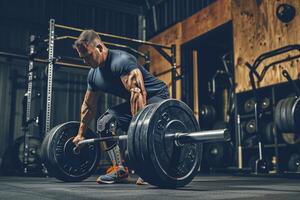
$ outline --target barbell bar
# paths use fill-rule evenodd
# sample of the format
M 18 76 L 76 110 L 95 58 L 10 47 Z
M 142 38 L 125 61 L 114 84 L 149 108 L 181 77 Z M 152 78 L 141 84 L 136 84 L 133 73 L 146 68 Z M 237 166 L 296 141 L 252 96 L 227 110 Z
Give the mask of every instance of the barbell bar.
M 230 134 L 228 130 L 229 129 L 218 129 L 216 130 L 210 130 L 197 132 L 189 133 L 183 133 L 167 134 L 165 135 L 165 139 L 170 139 L 174 140 L 175 145 L 180 146 L 181 146 L 187 143 L 195 143 L 200 142 L 204 143 L 207 142 L 228 141 L 230 140 Z M 80 146 L 84 145 L 85 144 L 89 144 L 97 142 L 114 141 L 123 141 L 128 139 L 128 135 L 122 135 L 118 136 L 104 137 L 99 138 L 95 138 L 83 140 L 78 143 L 78 146 L 74 147 L 73 151 L 77 154 L 80 153 Z

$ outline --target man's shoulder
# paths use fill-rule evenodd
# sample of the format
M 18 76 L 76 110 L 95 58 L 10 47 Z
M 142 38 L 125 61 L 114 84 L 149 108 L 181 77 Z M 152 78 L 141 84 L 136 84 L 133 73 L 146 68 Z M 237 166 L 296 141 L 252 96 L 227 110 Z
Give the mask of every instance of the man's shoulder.
M 130 67 L 136 66 L 137 61 L 135 57 L 127 52 L 120 50 L 112 50 L 111 54 L 110 67 L 112 72 L 114 73 L 123 74 L 128 72 Z
M 125 51 L 121 50 L 110 50 L 110 52 L 112 55 L 113 62 L 114 60 L 119 61 L 124 61 L 134 59 L 136 59 L 133 55 Z

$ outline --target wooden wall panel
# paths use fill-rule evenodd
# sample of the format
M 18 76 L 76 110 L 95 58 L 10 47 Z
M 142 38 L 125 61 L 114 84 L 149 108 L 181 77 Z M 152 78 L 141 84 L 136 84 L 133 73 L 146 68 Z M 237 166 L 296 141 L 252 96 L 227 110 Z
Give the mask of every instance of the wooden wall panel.
M 194 39 L 226 23 L 231 20 L 231 0 L 219 0 L 202 10 L 198 12 L 182 22 L 176 24 L 171 27 L 158 35 L 149 40 L 152 42 L 169 45 L 174 44 L 178 45 L 176 50 L 177 58 L 176 60 L 178 68 L 178 72 L 180 75 L 180 67 L 181 63 L 180 56 L 181 55 L 180 48 L 181 45 Z M 141 46 L 140 49 L 142 52 L 150 51 L 151 62 L 150 73 L 157 74 L 168 69 L 170 65 L 162 56 L 149 46 Z M 171 92 L 171 73 L 158 77 L 162 80 L 167 83 Z M 177 98 L 181 100 L 181 85 L 180 81 L 177 81 Z
M 214 3 L 193 15 L 186 20 L 182 22 L 182 26 L 183 34 L 182 43 L 188 42 L 189 41 L 200 36 L 205 33 L 212 30 L 221 25 L 231 20 L 231 0 L 219 0 Z
M 300 39 L 300 17 L 299 13 L 300 9 L 300 0 L 232 0 L 232 10 L 233 28 L 234 36 L 235 78 L 237 85 L 236 92 L 246 91 L 251 89 L 249 77 L 248 78 L 249 70 L 245 65 L 246 61 L 253 65 L 254 60 L 260 55 L 265 52 L 291 44 L 299 43 Z M 287 69 L 291 75 L 293 79 L 298 78 L 300 70 L 299 60 L 295 60 L 279 65 L 281 66 L 272 67 L 266 75 L 265 79 L 261 82 L 259 86 L 262 87 L 286 81 L 286 80 L 281 74 L 281 69 Z M 277 18 L 275 13 L 277 6 L 282 3 L 287 3 L 293 5 L 296 9 L 296 18 L 288 24 L 283 23 Z M 269 59 L 262 63 L 258 69 L 259 73 L 261 71 L 264 65 L 283 57 L 290 55 L 294 55 L 295 51 L 291 53 Z

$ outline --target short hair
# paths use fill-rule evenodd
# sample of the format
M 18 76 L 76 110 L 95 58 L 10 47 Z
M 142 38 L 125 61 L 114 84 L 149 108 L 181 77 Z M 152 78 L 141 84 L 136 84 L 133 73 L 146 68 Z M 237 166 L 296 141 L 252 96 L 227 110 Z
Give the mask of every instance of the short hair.
M 97 39 L 101 42 L 101 39 L 99 35 L 93 30 L 84 30 L 80 35 L 76 41 L 74 42 L 73 47 L 74 48 L 80 48 L 84 45 L 82 44 L 88 45 L 92 43 Z

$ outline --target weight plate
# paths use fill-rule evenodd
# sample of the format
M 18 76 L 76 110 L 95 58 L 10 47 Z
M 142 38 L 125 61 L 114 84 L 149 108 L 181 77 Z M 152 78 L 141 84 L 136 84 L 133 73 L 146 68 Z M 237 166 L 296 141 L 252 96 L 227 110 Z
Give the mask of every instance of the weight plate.
M 87 144 L 81 147 L 79 154 L 75 154 L 73 150 L 75 146 L 72 140 L 76 135 L 78 131 L 79 126 L 80 122 L 68 122 L 58 126 L 55 128 L 50 130 L 49 134 L 50 134 L 48 143 L 47 148 L 47 152 L 48 158 L 51 164 L 53 174 L 57 179 L 69 182 L 74 181 L 81 181 L 87 178 L 93 174 L 97 168 L 98 163 L 100 158 L 100 145 L 96 143 L 92 144 Z M 89 129 L 85 130 L 85 139 L 97 138 L 97 134 L 96 134 Z
M 146 117 L 149 111 L 153 106 L 153 104 L 150 104 L 144 109 L 140 115 L 138 120 L 136 124 L 135 132 L 134 137 L 134 152 L 137 163 L 135 164 L 137 164 L 135 169 L 137 174 L 138 174 L 146 180 L 147 174 L 148 176 L 147 166 L 142 163 L 141 150 L 141 146 L 145 145 L 143 144 L 141 144 L 141 131 L 143 130 L 142 127 L 143 122 L 146 120 Z
M 28 155 L 27 168 L 29 171 L 30 172 L 36 172 L 41 171 L 42 168 L 40 156 L 41 144 L 41 142 L 39 138 L 32 136 L 28 136 Z M 20 170 L 23 170 L 24 166 L 24 136 L 22 136 L 15 141 L 15 145 L 17 156 L 16 154 L 17 161 L 17 165 Z
M 189 183 L 194 177 L 201 162 L 202 152 L 202 144 L 186 144 L 179 147 L 175 145 L 173 140 L 171 139 L 173 134 L 177 132 L 193 132 L 201 130 L 195 118 L 193 113 L 187 105 L 174 99 L 170 99 L 158 103 L 144 122 L 143 126 L 143 130 L 147 130 L 147 137 L 148 153 L 144 154 L 150 156 L 150 163 L 149 167 L 154 167 L 149 171 L 154 174 L 149 174 L 148 177 L 155 177 L 147 180 L 150 184 L 162 187 L 181 187 Z
M 282 137 L 284 141 L 288 144 L 292 145 L 297 144 L 300 142 L 300 138 L 299 134 L 293 133 L 282 133 Z
M 252 112 L 254 110 L 255 102 L 253 98 L 246 100 L 244 104 L 244 111 L 247 113 Z
M 265 129 L 263 133 L 263 137 L 265 142 L 269 144 L 273 144 L 274 142 L 274 140 L 276 128 L 275 124 L 272 122 L 268 123 L 265 127 Z
M 271 101 L 270 103 L 270 98 L 266 97 L 264 97 L 261 103 L 261 108 L 264 110 L 268 108 L 269 108 Z
M 282 126 L 283 124 L 283 131 L 286 132 L 293 132 L 294 130 L 294 119 L 292 111 L 293 106 L 296 99 L 294 98 L 296 97 L 290 97 L 286 99 L 285 110 L 285 116 Z
M 54 173 L 50 170 L 53 169 L 49 160 L 47 151 L 47 147 L 49 140 L 51 134 L 47 133 L 43 140 L 41 147 L 41 160 L 47 170 L 47 172 L 51 175 Z
M 149 106 L 146 106 L 146 107 L 139 111 L 132 119 L 127 132 L 128 137 L 127 142 L 128 159 L 129 167 L 135 170 L 139 169 L 139 163 L 137 162 L 135 150 L 135 138 L 136 128 L 137 122 L 138 122 L 141 115 L 146 108 L 147 110 Z
M 293 131 L 297 133 L 300 132 L 300 98 L 298 98 L 294 101 L 291 112 L 293 114 L 292 116 L 293 120 L 291 126 L 293 127 Z
M 291 154 L 291 155 L 288 162 L 288 170 L 291 172 L 300 172 L 300 155 L 295 153 Z
M 252 134 L 255 133 L 256 129 L 256 124 L 254 119 L 251 119 L 251 120 L 247 122 L 246 127 L 246 131 L 248 134 Z
M 276 105 L 275 112 L 275 123 L 279 130 L 281 131 L 282 129 L 282 120 L 281 116 L 282 116 L 281 112 L 281 108 L 283 103 L 285 99 L 281 99 Z
M 230 144 L 226 142 L 211 142 L 213 143 L 208 143 L 204 144 L 203 151 L 204 152 L 203 155 L 204 156 L 203 161 L 210 168 L 221 168 L 226 166 L 229 164 L 232 157 L 232 150 Z
M 204 105 L 200 107 L 200 118 L 201 122 L 207 123 L 211 123 L 215 120 L 216 116 L 216 109 L 211 105 Z

